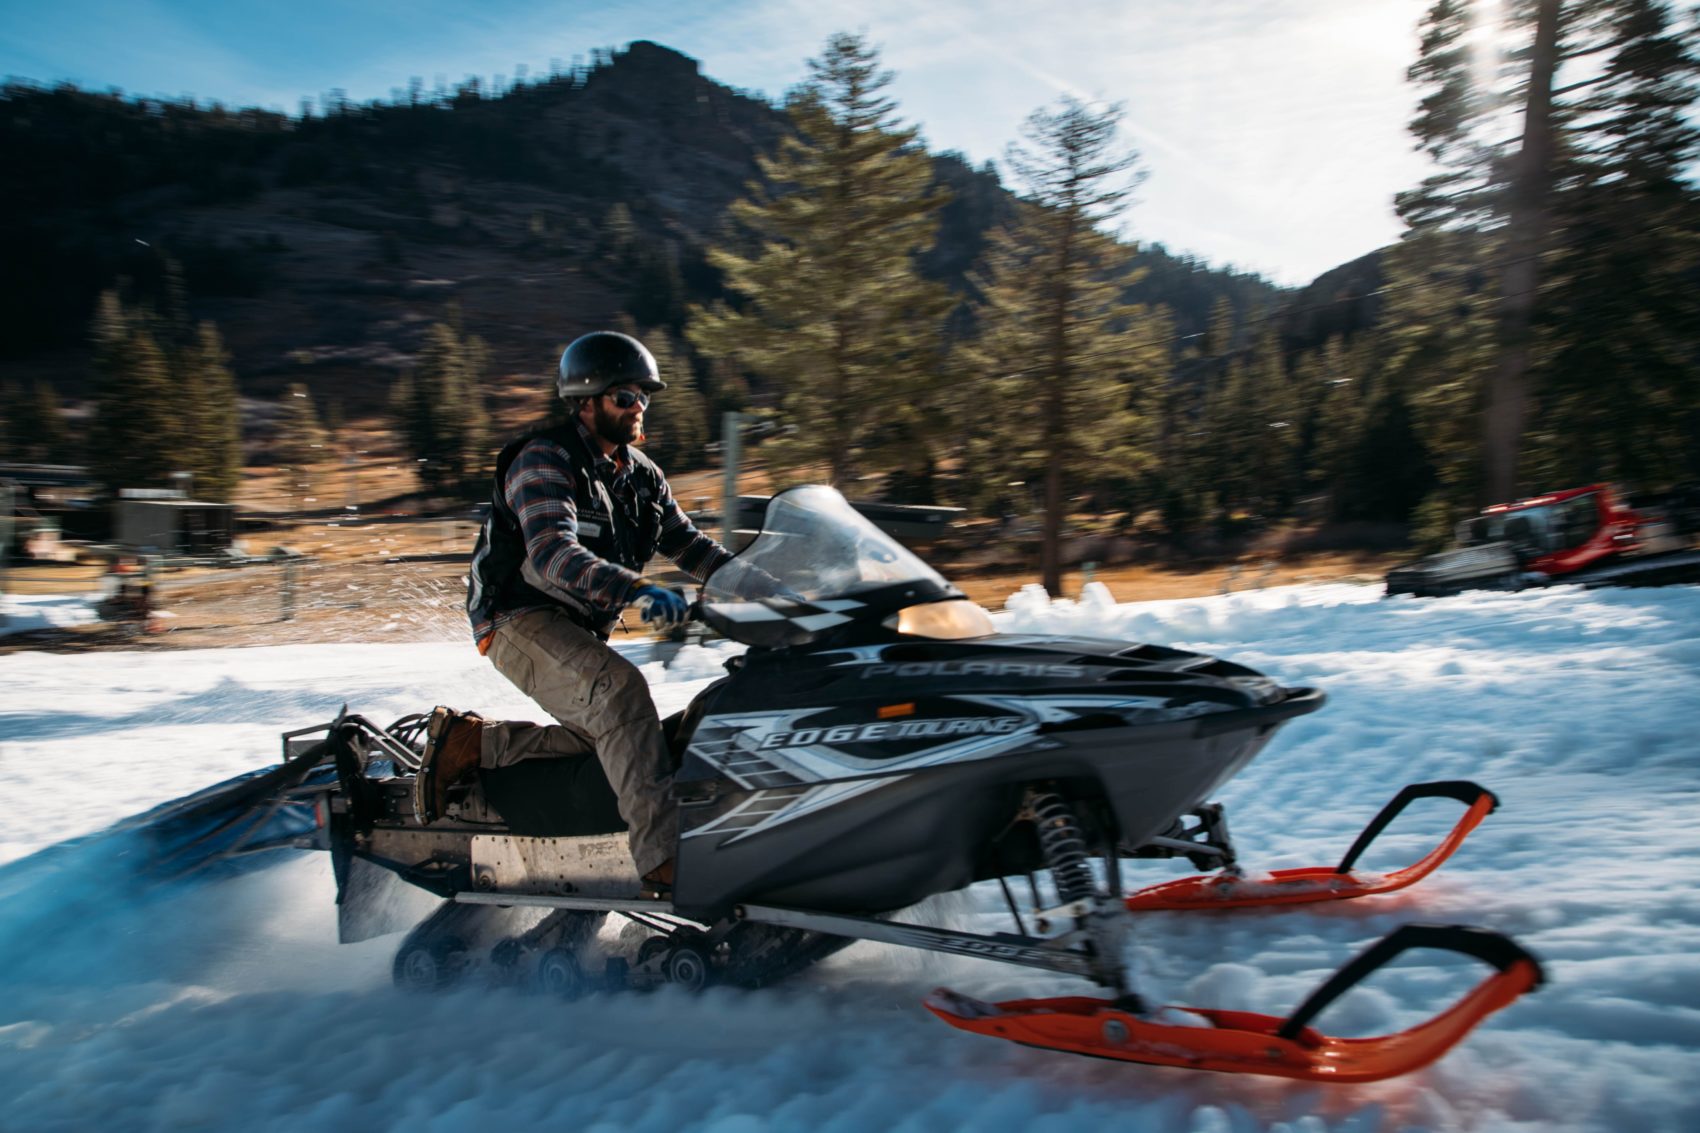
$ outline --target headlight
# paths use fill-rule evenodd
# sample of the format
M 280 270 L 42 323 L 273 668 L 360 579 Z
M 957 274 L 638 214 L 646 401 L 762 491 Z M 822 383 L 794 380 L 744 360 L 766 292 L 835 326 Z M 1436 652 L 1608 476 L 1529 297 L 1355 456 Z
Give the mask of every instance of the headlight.
M 963 639 L 993 635 L 996 630 L 986 610 L 967 599 L 952 599 L 944 601 L 909 606 L 886 618 L 882 624 L 903 634 L 935 639 Z

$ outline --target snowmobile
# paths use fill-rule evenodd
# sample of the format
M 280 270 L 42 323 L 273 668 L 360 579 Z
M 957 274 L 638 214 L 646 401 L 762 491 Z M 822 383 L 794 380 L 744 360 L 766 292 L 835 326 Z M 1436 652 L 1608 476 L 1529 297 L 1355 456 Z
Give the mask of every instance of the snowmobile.
M 1351 961 L 1287 1016 L 1152 1006 L 1134 990 L 1125 954 L 1135 919 L 1151 910 L 1242 908 L 1360 897 L 1410 886 L 1441 864 L 1498 802 L 1473 782 L 1407 786 L 1367 827 L 1337 866 L 1246 873 L 1212 793 L 1247 765 L 1283 725 L 1324 705 L 1319 689 L 1287 687 L 1241 664 L 1174 648 L 1110 640 L 997 632 L 985 611 L 827 488 L 813 485 L 776 494 L 757 537 L 704 584 L 696 609 L 708 627 L 749 648 L 663 728 L 675 759 L 680 828 L 673 892 L 662 900 L 643 897 L 613 793 L 594 755 L 520 762 L 456 790 L 443 817 L 422 825 L 410 804 L 426 717 L 417 714 L 383 727 L 352 713 L 284 736 L 284 764 L 178 808 L 179 851 L 194 858 L 297 844 L 331 852 L 343 940 L 398 930 L 398 886 L 443 899 L 403 940 L 393 966 L 398 984 L 441 988 L 478 969 L 571 998 L 594 988 L 770 984 L 859 939 L 992 960 L 1088 979 L 1109 994 L 986 1003 L 940 988 L 925 1005 L 953 1027 L 1040 1047 L 1153 1064 L 1349 1083 L 1405 1073 L 1436 1059 L 1486 1016 L 1542 983 L 1538 960 L 1506 936 L 1460 926 L 1406 925 Z M 1396 956 L 1412 948 L 1451 950 L 1484 961 L 1491 973 L 1450 1008 L 1406 1032 L 1369 1038 L 1334 1038 L 1311 1025 L 1327 1004 Z M 1365 848 L 1415 799 L 1454 799 L 1466 809 L 1450 834 L 1418 863 L 1384 875 L 1354 869 Z M 1000 885 L 1012 931 L 982 933 L 924 924 L 903 913 L 927 898 L 987 880 Z M 1126 894 L 1122 873 L 1141 859 L 1180 857 L 1207 873 Z M 594 966 L 592 942 L 610 913 L 625 919 L 638 947 Z

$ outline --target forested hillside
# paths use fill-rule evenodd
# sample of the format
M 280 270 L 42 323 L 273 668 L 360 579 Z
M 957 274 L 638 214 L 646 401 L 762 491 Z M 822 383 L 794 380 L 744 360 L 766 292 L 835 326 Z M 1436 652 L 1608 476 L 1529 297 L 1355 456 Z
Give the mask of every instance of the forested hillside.
M 1412 68 L 1414 134 L 1437 173 L 1399 198 L 1406 237 L 1294 291 L 1114 237 L 1145 165 L 1120 139 L 1121 107 L 1064 100 L 1036 110 L 1008 161 L 995 168 L 926 150 L 886 91 L 877 51 L 855 36 L 834 36 L 780 104 L 714 83 L 686 56 L 647 41 L 513 86 L 410 90 L 361 106 L 333 97 L 296 115 L 14 85 L 0 97 L 0 226 L 17 269 L 0 278 L 0 351 L 10 457 L 73 457 L 95 435 L 109 451 L 163 442 L 120 426 L 128 390 L 177 388 L 187 403 L 227 405 L 233 379 L 250 460 L 312 450 L 282 423 L 302 418 L 380 422 L 421 462 L 421 485 L 438 494 L 471 489 L 502 428 L 542 405 L 556 351 L 583 330 L 614 325 L 642 335 L 678 382 L 655 407 L 651 446 L 669 468 L 702 463 L 721 408 L 746 408 L 786 428 L 763 452 L 783 471 L 847 481 L 891 499 L 960 504 L 987 516 L 1044 512 L 1049 547 L 1068 513 L 1103 529 L 1183 539 L 1295 518 L 1408 522 L 1441 533 L 1461 509 L 1497 498 L 1610 477 L 1648 488 L 1700 477 L 1700 206 L 1695 187 L 1696 18 L 1658 0 L 1538 0 L 1506 13 L 1497 71 L 1471 64 L 1476 0 L 1447 0 L 1431 9 Z M 196 466 L 226 484 L 231 446 L 211 436 Z M 61 428 L 79 406 L 99 425 Z M 176 444 L 210 431 L 178 427 Z
M 628 316 L 639 326 L 681 330 L 688 305 L 721 296 L 718 275 L 703 259 L 731 203 L 758 174 L 756 159 L 787 129 L 782 109 L 702 77 L 694 61 L 665 47 L 639 41 L 582 69 L 495 91 L 472 84 L 450 91 L 415 88 L 398 104 L 331 104 L 306 116 L 146 101 L 71 89 L 6 88 L 0 106 L 0 144 L 10 156 L 0 174 L 0 225 L 14 262 L 30 266 L 0 280 L 0 356 L 14 375 L 49 377 L 67 396 L 82 393 L 91 320 L 101 291 L 124 282 L 129 298 L 158 302 L 168 260 L 179 264 L 194 314 L 220 323 L 244 394 L 272 396 L 303 379 L 318 395 L 340 392 L 354 405 L 376 406 L 423 346 L 426 328 L 454 301 L 469 328 L 489 341 L 496 371 L 544 373 L 552 350 L 578 332 Z M 935 179 L 954 196 L 938 218 L 938 242 L 922 260 L 926 274 L 959 289 L 1010 198 L 994 172 L 944 153 L 932 156 Z M 1153 251 L 1151 285 L 1201 327 L 1216 296 L 1266 302 L 1273 287 Z

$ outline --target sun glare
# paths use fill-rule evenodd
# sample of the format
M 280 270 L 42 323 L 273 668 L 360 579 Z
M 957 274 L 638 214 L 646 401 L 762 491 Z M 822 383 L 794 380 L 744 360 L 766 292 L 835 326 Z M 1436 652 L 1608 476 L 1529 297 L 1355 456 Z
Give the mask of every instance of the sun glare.
M 1504 0 L 1479 0 L 1470 6 L 1471 24 L 1465 40 L 1469 54 L 1472 83 L 1480 89 L 1489 90 L 1497 89 L 1503 80 L 1502 65 L 1514 45 Z

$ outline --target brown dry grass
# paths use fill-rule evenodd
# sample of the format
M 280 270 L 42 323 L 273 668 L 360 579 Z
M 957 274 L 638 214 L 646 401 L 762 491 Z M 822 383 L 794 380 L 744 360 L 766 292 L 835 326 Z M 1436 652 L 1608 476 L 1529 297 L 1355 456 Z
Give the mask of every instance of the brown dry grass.
M 334 457 L 309 470 L 306 492 L 285 468 L 250 467 L 235 499 L 249 528 L 239 539 L 252 554 L 286 546 L 306 557 L 292 565 L 168 571 L 158 575 L 153 630 L 138 634 L 106 627 L 0 638 L 0 653 L 32 648 L 207 648 L 272 644 L 366 641 L 468 640 L 463 603 L 465 562 L 476 535 L 476 519 L 464 506 L 457 515 L 421 515 L 431 504 L 417 499 L 414 472 L 397 454 L 383 429 L 364 425 L 348 431 L 351 459 Z M 1331 553 L 1300 556 L 1247 555 L 1237 562 L 1181 567 L 1126 563 L 1098 565 L 1091 574 L 1120 601 L 1191 597 L 1247 588 L 1326 580 L 1373 581 L 1393 563 L 1390 556 Z M 1010 553 L 998 565 L 976 566 L 941 549 L 922 552 L 975 601 L 995 610 L 1024 586 L 1038 582 L 1037 569 L 1011 565 Z M 14 568 L 5 585 L 13 593 L 64 593 L 99 589 L 103 569 L 86 563 Z M 721 473 L 708 469 L 672 477 L 673 493 L 688 510 L 719 501 Z M 738 485 L 743 493 L 769 494 L 776 485 L 764 467 L 753 461 Z M 1075 597 L 1088 578 L 1077 569 L 1064 575 L 1064 594 Z
M 470 641 L 463 612 L 465 561 L 391 561 L 397 554 L 430 553 L 444 547 L 440 521 L 424 520 L 409 524 L 303 525 L 294 529 L 291 543 L 318 556 L 292 565 L 162 573 L 156 588 L 158 614 L 149 633 L 130 634 L 99 627 L 71 633 L 31 634 L 0 638 L 0 650 L 114 648 L 173 649 L 337 642 Z M 1139 565 L 1105 565 L 1092 573 L 1119 602 L 1202 596 L 1224 591 L 1325 580 L 1374 581 L 1389 566 L 1388 560 L 1331 554 L 1225 567 L 1186 570 Z M 1005 571 L 977 576 L 951 576 L 971 599 L 993 610 L 1038 576 L 1034 571 Z M 1064 594 L 1076 596 L 1087 579 L 1075 570 L 1064 576 Z M 470 546 L 473 528 L 460 524 L 458 551 Z M 640 625 L 628 615 L 632 638 L 642 636 Z M 373 552 L 373 539 L 384 549 Z

